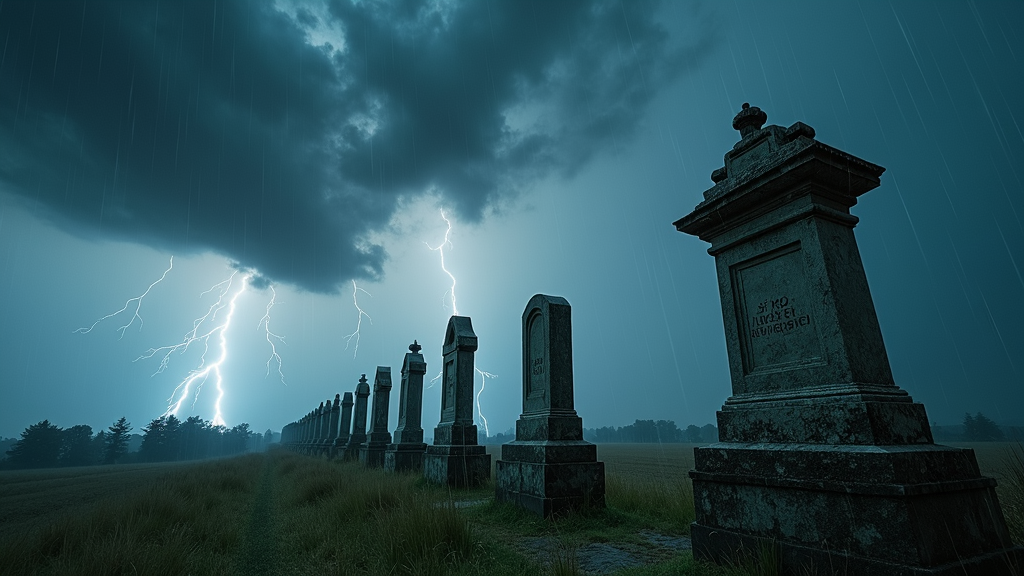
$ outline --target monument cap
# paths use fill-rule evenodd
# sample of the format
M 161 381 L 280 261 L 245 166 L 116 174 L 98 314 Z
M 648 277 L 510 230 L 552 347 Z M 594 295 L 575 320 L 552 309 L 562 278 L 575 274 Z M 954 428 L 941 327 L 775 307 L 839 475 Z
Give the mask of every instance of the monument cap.
M 409 347 L 410 352 L 415 353 L 413 354 L 418 354 L 422 348 L 418 343 L 416 339 Z
M 734 118 L 732 124 L 733 128 L 739 131 L 742 138 L 746 138 L 747 136 L 760 129 L 767 122 L 767 114 L 757 107 L 751 107 L 748 103 L 744 103 L 741 110 Z

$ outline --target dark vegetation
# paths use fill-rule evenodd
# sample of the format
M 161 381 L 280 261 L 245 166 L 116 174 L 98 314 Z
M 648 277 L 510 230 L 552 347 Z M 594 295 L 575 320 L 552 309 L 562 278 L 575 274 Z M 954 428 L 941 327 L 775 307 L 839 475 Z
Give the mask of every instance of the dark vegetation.
M 585 439 L 597 443 L 709 443 L 718 441 L 718 430 L 716 426 L 709 424 L 700 427 L 690 424 L 685 430 L 678 428 L 675 422 L 671 420 L 637 420 L 632 424 L 620 427 L 611 426 L 584 430 Z
M 183 422 L 172 415 L 153 420 L 144 429 L 139 450 L 135 453 L 129 452 L 132 427 L 123 416 L 104 431 L 94 434 L 89 425 L 78 425 L 63 429 L 45 420 L 27 427 L 5 452 L 7 458 L 0 461 L 0 469 L 22 469 L 64 467 L 122 463 L 183 461 L 235 455 L 248 451 L 261 450 L 270 442 L 272 435 L 270 429 L 264 435 L 253 433 L 245 423 L 229 428 L 216 425 L 197 417 L 191 417 Z
M 129 465 L 0 473 L 0 572 L 15 575 L 83 574 L 328 574 L 579 575 L 594 550 L 614 546 L 644 560 L 642 564 L 614 572 L 617 576 L 666 575 L 726 576 L 780 574 L 777 551 L 769 545 L 737 554 L 732 566 L 718 567 L 696 562 L 687 550 L 658 548 L 650 543 L 650 535 L 679 540 L 686 536 L 694 513 L 687 470 L 692 468 L 692 445 L 610 444 L 598 451 L 607 468 L 607 508 L 545 521 L 509 505 L 493 503 L 493 484 L 472 491 L 454 491 L 425 484 L 419 475 L 392 475 L 351 463 L 301 456 L 279 450 L 199 463 Z M 1018 444 L 975 444 L 983 473 L 999 478 L 1000 498 L 1014 538 L 1021 542 L 1021 510 L 1010 506 L 1024 493 L 1024 453 Z M 39 515 L 32 509 L 72 492 L 61 512 Z M 83 503 L 84 485 L 104 496 Z

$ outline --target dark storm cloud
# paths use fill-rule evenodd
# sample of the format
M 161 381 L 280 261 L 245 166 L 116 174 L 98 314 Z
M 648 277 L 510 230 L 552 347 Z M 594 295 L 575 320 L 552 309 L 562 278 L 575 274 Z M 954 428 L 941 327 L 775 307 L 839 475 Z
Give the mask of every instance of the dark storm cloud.
M 439 194 L 465 218 L 478 219 L 486 208 L 547 173 L 568 175 L 632 131 L 650 98 L 709 48 L 709 34 L 670 40 L 651 3 L 533 2 L 333 2 L 327 10 L 305 7 L 281 12 L 264 2 L 6 2 L 0 6 L 0 36 L 6 42 L 0 68 L 0 170 L 4 190 L 65 227 L 85 236 L 122 238 L 173 251 L 214 250 L 269 278 L 317 291 L 330 291 L 347 278 L 380 275 L 385 253 L 364 239 L 387 222 L 401 197 L 428 192 Z M 339 31 L 341 47 L 306 42 L 307 33 L 325 25 Z

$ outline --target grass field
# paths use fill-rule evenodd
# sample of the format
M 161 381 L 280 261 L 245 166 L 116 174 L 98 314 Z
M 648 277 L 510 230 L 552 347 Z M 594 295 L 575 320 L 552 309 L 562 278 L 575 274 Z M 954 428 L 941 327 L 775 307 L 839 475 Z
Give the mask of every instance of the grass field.
M 716 576 L 773 572 L 770 550 L 760 551 L 768 558 L 725 569 L 694 562 L 691 554 L 670 544 L 682 542 L 694 515 L 687 471 L 692 468 L 692 445 L 599 445 L 599 458 L 606 463 L 608 508 L 547 522 L 512 507 L 493 503 L 493 484 L 475 490 L 453 491 L 427 485 L 416 475 L 389 475 L 354 464 L 304 457 L 281 451 L 189 464 L 100 467 L 0 473 L 0 574 L 231 574 L 246 575 L 263 574 L 580 574 L 582 561 L 615 549 L 640 565 L 613 572 L 622 575 L 686 574 Z M 1000 480 L 1000 498 L 1015 537 L 1020 543 L 1021 445 L 975 445 L 982 472 Z M 1009 464 L 1017 453 L 1018 468 Z

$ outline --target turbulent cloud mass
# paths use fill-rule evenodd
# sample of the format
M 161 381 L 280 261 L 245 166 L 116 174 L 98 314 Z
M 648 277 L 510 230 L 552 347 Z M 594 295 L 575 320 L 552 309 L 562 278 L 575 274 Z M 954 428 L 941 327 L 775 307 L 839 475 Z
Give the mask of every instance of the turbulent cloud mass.
M 177 253 L 214 251 L 272 280 L 330 293 L 348 278 L 379 277 L 386 254 L 381 246 L 370 243 L 367 236 L 387 223 L 401 200 L 423 193 L 438 194 L 465 221 L 478 220 L 485 211 L 545 175 L 569 175 L 632 131 L 653 95 L 702 57 L 714 38 L 710 32 L 672 41 L 648 2 L 335 2 L 325 5 L 218 0 L 181 2 L 6 2 L 0 9 L 0 37 L 5 38 L 0 76 L 0 190 L 20 199 L 27 208 L 81 236 L 121 238 Z

